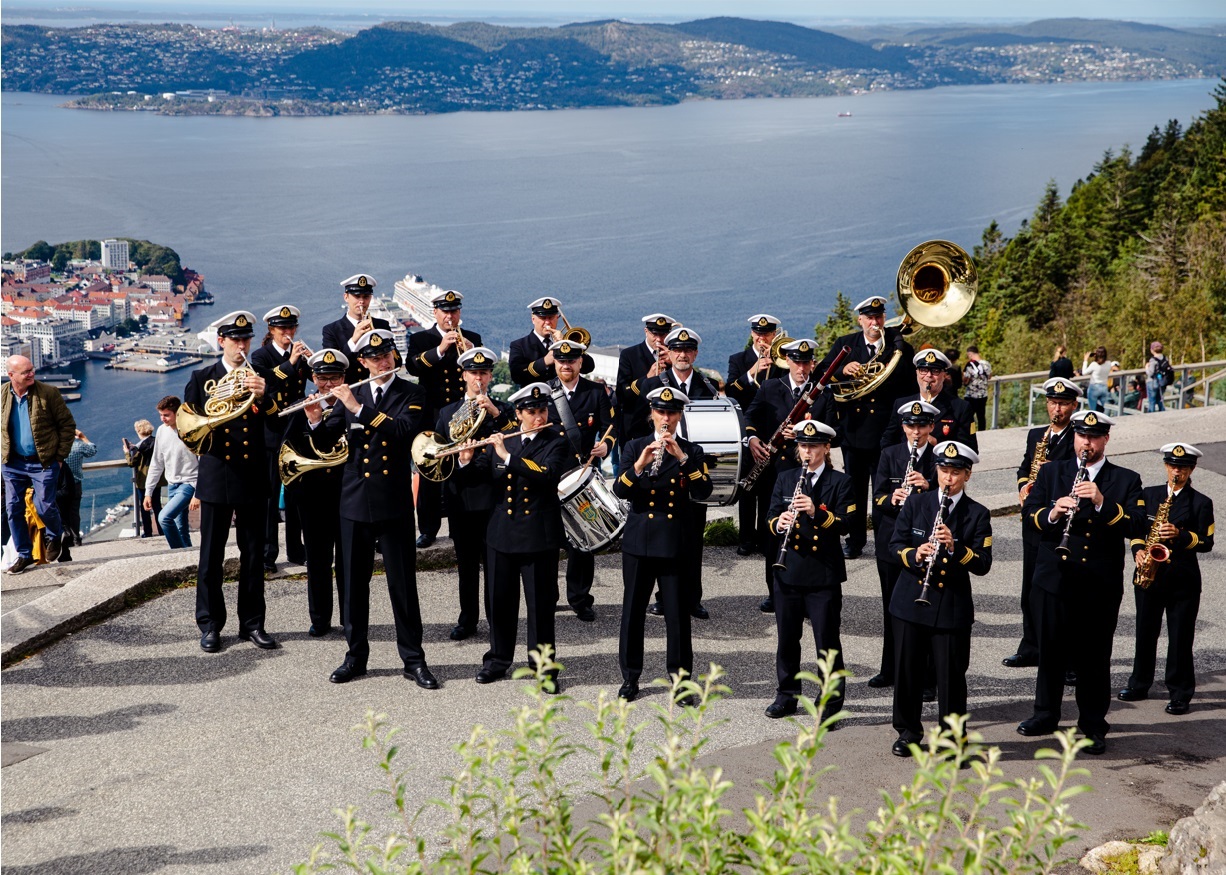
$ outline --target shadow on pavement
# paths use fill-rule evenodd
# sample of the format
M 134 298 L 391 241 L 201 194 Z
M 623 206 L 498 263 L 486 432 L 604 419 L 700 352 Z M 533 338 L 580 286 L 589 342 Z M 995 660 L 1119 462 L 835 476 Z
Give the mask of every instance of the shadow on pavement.
M 93 716 L 53 715 L 5 720 L 0 725 L 0 729 L 6 741 L 21 741 L 32 742 L 58 740 L 126 731 L 136 728 L 142 724 L 140 718 L 169 714 L 177 710 L 177 706 L 164 703 L 150 703 L 117 709 Z
M 271 850 L 268 846 L 258 845 L 207 848 L 198 850 L 179 851 L 168 845 L 152 845 L 148 846 L 119 848 L 99 852 L 65 856 L 30 865 L 5 865 L 5 872 L 14 875 L 74 875 L 85 872 L 101 875 L 143 875 L 176 865 L 225 864 L 260 856 Z

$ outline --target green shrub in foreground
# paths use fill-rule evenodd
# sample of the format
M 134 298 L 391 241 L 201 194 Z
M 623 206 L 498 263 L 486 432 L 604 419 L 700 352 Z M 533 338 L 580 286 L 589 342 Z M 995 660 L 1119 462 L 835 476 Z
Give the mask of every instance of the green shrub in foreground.
M 1040 749 L 1036 774 L 1019 780 L 1004 779 L 997 748 L 983 748 L 979 734 L 965 732 L 965 718 L 955 718 L 949 731 L 931 731 L 925 748 L 916 748 L 913 779 L 895 796 L 882 790 L 882 804 L 861 835 L 833 799 L 817 799 L 823 768 L 815 764 L 829 725 L 846 712 L 822 722 L 818 718 L 844 672 L 833 671 L 833 653 L 822 654 L 818 675 L 803 676 L 821 687 L 820 701 L 801 698 L 808 719 L 796 719 L 797 736 L 776 746 L 777 770 L 762 783 L 755 807 L 737 818 L 720 801 L 731 786 L 717 765 L 699 765 L 715 703 L 728 693 L 717 665 L 697 682 L 684 678 L 654 682 L 670 689 L 669 704 L 647 706 L 664 734 L 645 766 L 635 754 L 647 722 L 638 721 L 637 706 L 601 693 L 595 703 L 577 703 L 590 714 L 582 743 L 567 732 L 566 697 L 546 694 L 547 672 L 561 667 L 546 650 L 533 656 L 537 670 L 521 669 L 515 676 L 535 678 L 509 729 L 492 732 L 479 725 L 457 749 L 460 761 L 447 798 L 432 801 L 450 814 L 443 851 L 437 857 L 414 827 L 421 810 L 410 810 L 407 775 L 395 769 L 397 729 L 388 727 L 385 715 L 365 714 L 363 746 L 376 754 L 395 822 L 383 836 L 351 806 L 339 813 L 343 825 L 293 870 L 299 875 L 337 869 L 368 873 L 645 873 L 949 873 L 1048 873 L 1059 863 L 1058 850 L 1083 827 L 1069 815 L 1068 800 L 1089 788 L 1071 782 L 1089 773 L 1074 766 L 1075 753 L 1087 742 L 1074 742 L 1072 730 L 1057 735 L 1061 750 Z M 559 766 L 573 757 L 587 760 L 596 789 L 583 790 L 558 778 Z M 595 799 L 596 816 L 577 823 L 574 806 L 584 798 Z M 697 706 L 681 705 L 687 696 L 696 696 Z

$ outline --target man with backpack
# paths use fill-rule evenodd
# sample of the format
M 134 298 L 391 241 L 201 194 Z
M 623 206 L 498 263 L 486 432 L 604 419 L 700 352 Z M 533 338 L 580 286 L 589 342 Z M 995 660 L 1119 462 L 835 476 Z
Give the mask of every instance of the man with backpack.
M 1147 361 L 1145 370 L 1146 374 L 1146 412 L 1157 412 L 1166 411 L 1163 397 L 1165 389 L 1174 382 L 1175 376 L 1173 367 L 1163 352 L 1163 344 L 1157 340 L 1150 344 L 1150 356 Z

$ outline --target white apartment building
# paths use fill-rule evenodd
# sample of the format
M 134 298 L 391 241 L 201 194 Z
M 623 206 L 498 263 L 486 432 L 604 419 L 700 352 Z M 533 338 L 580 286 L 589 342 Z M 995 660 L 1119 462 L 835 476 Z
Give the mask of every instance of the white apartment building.
M 127 271 L 129 264 L 129 244 L 126 240 L 108 239 L 101 242 L 102 265 L 106 269 L 121 271 Z

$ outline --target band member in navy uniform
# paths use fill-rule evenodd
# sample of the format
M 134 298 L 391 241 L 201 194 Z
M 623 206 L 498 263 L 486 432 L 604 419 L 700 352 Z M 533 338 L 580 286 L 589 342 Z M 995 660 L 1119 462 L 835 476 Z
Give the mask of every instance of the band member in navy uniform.
M 642 318 L 645 341 L 641 344 L 636 344 L 621 351 L 615 386 L 617 433 L 620 447 L 632 437 L 627 424 L 638 417 L 645 403 L 641 384 L 645 379 L 656 376 L 665 371 L 669 363 L 665 339 L 676 323 L 671 317 L 661 313 L 653 313 Z
M 665 385 L 678 389 L 692 401 L 717 399 L 719 391 L 708 378 L 694 367 L 701 339 L 698 333 L 679 325 L 666 336 L 665 345 L 668 351 L 670 365 L 662 374 L 644 379 L 640 385 L 645 395 Z M 695 619 L 708 620 L 709 613 L 702 602 L 702 559 L 707 513 L 706 505 L 695 504 L 688 516 L 689 525 L 681 571 L 687 578 L 683 583 L 685 590 L 693 595 L 694 601 L 690 608 L 691 614 Z M 662 617 L 662 609 L 658 597 L 649 608 L 649 613 Z M 652 431 L 651 420 L 645 420 L 643 428 L 636 431 L 636 437 Z M 684 415 L 679 426 L 679 437 L 689 439 Z
M 622 539 L 622 569 L 625 592 L 622 607 L 619 660 L 623 681 L 618 696 L 631 701 L 638 695 L 638 684 L 643 668 L 645 614 L 654 587 L 659 584 L 667 635 L 666 660 L 669 675 L 693 671 L 690 616 L 693 595 L 685 591 L 681 566 L 685 554 L 682 544 L 695 503 L 710 496 L 712 486 L 701 446 L 675 436 L 688 398 L 673 387 L 659 387 L 647 396 L 655 433 L 629 442 L 624 449 L 624 465 L 614 485 L 614 493 L 631 504 Z
M 1168 638 L 1165 680 L 1169 698 L 1165 711 L 1173 715 L 1187 714 L 1195 689 L 1195 677 L 1193 641 L 1202 585 L 1197 553 L 1208 553 L 1213 547 L 1214 517 L 1212 500 L 1192 487 L 1192 475 L 1202 452 L 1190 443 L 1174 442 L 1161 447 L 1168 483 L 1143 489 L 1147 517 L 1131 543 L 1134 558 L 1143 566 L 1146 556 L 1153 560 L 1146 543 L 1160 505 L 1169 499 L 1166 522 L 1158 526 L 1157 537 L 1169 554 L 1168 561 L 1153 561 L 1155 572 L 1151 586 L 1134 586 L 1137 614 L 1136 641 L 1132 673 L 1126 686 L 1117 696 L 1124 701 L 1146 700 L 1155 675 L 1157 645 L 1165 612 Z
M 550 347 L 557 341 L 563 339 L 562 334 L 558 329 L 558 322 L 561 315 L 561 301 L 552 297 L 541 297 L 529 304 L 533 329 L 530 333 L 510 344 L 508 363 L 513 381 L 521 387 L 535 381 L 548 381 L 556 377 L 555 360 Z M 583 354 L 581 373 L 586 374 L 594 370 L 595 363 L 591 356 Z
M 369 309 L 376 284 L 375 279 L 367 274 L 356 274 L 340 282 L 347 313 L 339 319 L 323 327 L 321 348 L 332 348 L 345 353 L 350 362 L 345 378 L 346 384 L 351 384 L 367 377 L 370 373 L 360 363 L 357 354 L 359 340 L 374 328 L 390 330 L 390 325 L 386 320 L 369 316 Z
M 867 681 L 872 689 L 893 686 L 895 651 L 890 603 L 902 566 L 900 557 L 891 547 L 895 523 L 904 502 L 911 496 L 936 488 L 936 465 L 928 438 L 939 410 L 933 405 L 917 400 L 902 405 L 897 409 L 903 423 L 904 441 L 883 450 L 874 482 L 873 509 L 872 513 L 876 559 L 882 599 L 883 641 L 879 672 Z
M 458 619 L 449 636 L 452 641 L 464 640 L 475 633 L 481 613 L 483 580 L 487 619 L 490 584 L 486 537 L 490 516 L 500 497 L 489 476 L 479 476 L 478 467 L 466 462 L 442 483 L 443 506 L 457 559 L 459 605 Z M 516 429 L 518 421 L 510 404 L 490 399 L 488 390 L 497 356 L 488 348 L 478 346 L 458 356 L 466 389 L 464 399 L 448 405 L 440 412 L 435 430 L 444 441 L 448 439 L 451 419 L 466 403 L 475 402 L 485 411 L 485 416 L 471 440 L 482 440 L 497 431 L 509 432 Z M 478 451 L 488 453 L 488 446 Z
M 305 385 L 310 376 L 307 359 L 311 352 L 304 342 L 295 339 L 300 317 L 299 309 L 287 304 L 270 309 L 263 317 L 269 329 L 261 346 L 250 353 L 252 364 L 273 372 L 281 387 L 281 407 L 288 407 L 305 397 Z M 264 563 L 265 571 L 275 572 L 279 548 L 281 482 L 278 469 L 277 456 L 288 420 L 278 417 L 265 417 L 265 441 L 270 493 L 268 503 Z M 292 506 L 292 497 L 287 493 L 285 504 L 286 559 L 292 564 L 304 564 L 305 558 L 297 508 Z
M 830 351 L 816 369 L 823 375 L 845 345 L 852 350 L 840 373 L 833 378 L 842 381 L 860 376 L 870 360 L 885 364 L 898 352 L 899 360 L 890 376 L 863 397 L 837 404 L 845 472 L 851 477 L 858 510 L 853 516 L 844 553 L 847 558 L 857 558 L 867 543 L 867 506 L 870 494 L 870 480 L 875 475 L 880 459 L 882 435 L 896 406 L 890 403 L 908 394 L 915 384 L 912 361 L 914 351 L 899 329 L 884 327 L 886 298 L 873 295 L 855 306 L 861 331 L 837 338 Z
M 349 453 L 343 472 L 340 511 L 347 591 L 346 624 L 348 651 L 342 664 L 331 674 L 330 681 L 341 684 L 365 674 L 370 650 L 368 637 L 370 590 L 376 544 L 382 554 L 395 627 L 397 648 L 405 676 L 424 689 L 437 689 L 440 685 L 426 663 L 416 579 L 412 504 L 406 500 L 412 489 L 410 442 L 422 428 L 423 394 L 419 387 L 396 376 L 394 339 L 390 331 L 375 328 L 359 341 L 357 354 L 371 374 L 381 378 L 352 390 L 345 384 L 332 390 L 343 410 Z
M 1050 425 L 1034 427 L 1028 431 L 1025 451 L 1017 472 L 1017 484 L 1019 492 L 1019 505 L 1024 505 L 1034 485 L 1031 476 L 1036 454 L 1041 449 L 1045 461 L 1059 461 L 1073 458 L 1073 433 L 1070 427 L 1070 418 L 1077 409 L 1082 392 L 1076 384 L 1063 378 L 1052 378 L 1043 383 Z M 1037 636 L 1031 610 L 1031 593 L 1040 538 L 1039 530 L 1023 516 L 1022 523 L 1022 579 L 1021 590 L 1022 638 L 1016 653 L 1003 659 L 1001 664 L 1013 668 L 1037 666 L 1039 657 Z
M 978 458 L 974 450 L 958 441 L 944 441 L 934 447 L 938 488 L 915 494 L 904 502 L 894 527 L 892 543 L 904 566 L 893 592 L 890 608 L 894 623 L 895 648 L 893 725 L 898 734 L 891 753 L 902 758 L 912 755 L 908 745 L 923 741 L 922 711 L 928 661 L 935 666 L 938 709 L 942 719 L 951 714 L 966 714 L 968 697 L 966 678 L 970 658 L 971 628 L 975 618 L 970 575 L 985 576 L 992 568 L 992 530 L 989 510 L 964 492 Z M 941 525 L 934 527 L 940 509 Z
M 447 290 L 436 293 L 431 299 L 435 326 L 409 335 L 406 368 L 418 378 L 418 383 L 425 393 L 426 406 L 424 423 L 434 423 L 441 409 L 460 400 L 466 392 L 458 357 L 462 352 L 482 345 L 481 335 L 460 328 L 463 295 L 459 291 Z M 441 523 L 441 485 L 422 476 L 418 483 L 417 502 L 418 524 L 420 535 L 416 543 L 419 548 L 429 547 L 437 536 Z
M 237 609 L 240 639 L 249 640 L 262 650 L 276 648 L 276 641 L 264 630 L 265 612 L 263 555 L 269 482 L 266 471 L 263 418 L 277 413 L 279 387 L 272 373 L 248 362 L 247 355 L 253 333 L 254 315 L 246 311 L 234 311 L 215 323 L 222 356 L 217 363 L 193 372 L 184 390 L 184 409 L 180 408 L 180 425 L 185 407 L 203 416 L 211 385 L 239 367 L 252 371 L 241 387 L 255 396 L 249 411 L 212 429 L 201 451 L 196 496 L 201 502 L 201 538 L 196 601 L 196 621 L 201 633 L 200 648 L 211 653 L 220 651 L 220 635 L 227 617 L 222 585 L 224 554 L 233 517 L 240 556 Z
M 965 400 L 958 398 L 950 386 L 949 376 L 952 365 L 946 355 L 937 349 L 922 349 L 912 357 L 919 392 L 895 399 L 893 408 L 896 412 L 904 403 L 919 400 L 936 406 L 939 412 L 929 440 L 931 444 L 948 440 L 955 440 L 977 451 L 976 422 L 973 410 Z M 881 440 L 882 450 L 894 445 L 902 440 L 902 429 L 899 414 L 893 411 Z
M 756 314 L 750 318 L 751 346 L 734 354 L 729 357 L 726 395 L 737 402 L 743 411 L 747 411 L 760 386 L 770 380 L 785 376 L 785 371 L 774 364 L 769 352 L 779 330 L 780 320 L 768 314 Z M 758 550 L 758 529 L 764 526 L 771 494 L 763 491 L 759 484 L 753 490 L 743 491 L 738 501 L 738 516 L 740 540 L 737 555 L 748 556 Z M 753 460 L 746 458 L 742 475 L 748 472 Z
M 586 357 L 584 344 L 561 339 L 551 345 L 550 353 L 556 362 L 556 377 L 548 382 L 554 402 L 550 410 L 550 421 L 559 426 L 579 458 L 585 462 L 592 457 L 598 461 L 608 456 L 615 439 L 610 430 L 613 420 L 613 410 L 604 387 L 581 376 L 580 370 Z M 566 581 L 568 603 L 581 621 L 592 622 L 595 618 L 591 590 L 594 580 L 595 554 L 581 551 L 567 540 L 566 545 L 567 560 Z
M 769 442 L 776 430 L 792 411 L 802 395 L 803 388 L 814 370 L 815 348 L 811 340 L 801 339 L 784 345 L 782 349 L 788 360 L 789 375 L 768 381 L 761 386 L 745 415 L 746 444 L 754 462 L 769 457 Z M 773 564 L 778 552 L 778 543 L 763 517 L 759 534 L 759 549 L 763 556 L 767 596 L 759 605 L 763 613 L 773 613 Z M 775 479 L 782 472 L 797 466 L 793 426 L 784 432 L 787 441 L 775 455 L 771 466 L 764 471 L 758 482 L 768 495 L 773 493 Z M 817 420 L 835 428 L 836 412 L 828 390 L 816 396 L 803 418 Z M 839 446 L 837 437 L 832 445 Z
M 298 514 L 306 552 L 309 636 L 322 637 L 332 629 L 333 601 L 332 592 L 334 575 L 340 626 L 344 627 L 346 619 L 345 567 L 340 524 L 340 503 L 343 469 L 342 464 L 318 467 L 301 474 L 285 487 L 288 508 L 293 507 Z M 325 397 L 329 392 L 342 384 L 349 367 L 348 357 L 339 350 L 327 348 L 310 355 L 308 362 L 318 401 L 290 415 L 283 439 L 296 453 L 307 456 L 334 451 L 345 430 L 344 413 L 334 397 Z
M 558 599 L 558 554 L 565 538 L 557 487 L 564 473 L 579 464 L 571 445 L 556 427 L 549 424 L 549 386 L 538 381 L 519 390 L 507 400 L 515 406 L 521 429 L 530 433 L 518 436 L 491 435 L 493 452 L 472 457 L 503 496 L 491 514 L 487 535 L 491 583 L 489 598 L 490 647 L 475 678 L 482 685 L 504 678 L 513 661 L 516 648 L 521 580 L 527 611 L 527 650 L 530 654 L 544 644 L 555 645 L 555 610 Z M 554 675 L 552 693 L 561 691 Z M 464 452 L 459 459 L 466 463 Z
M 1111 653 L 1122 595 L 1126 543 L 1144 523 L 1145 502 L 1137 473 L 1110 463 L 1105 453 L 1113 422 L 1108 415 L 1090 410 L 1072 415 L 1075 458 L 1044 465 L 1023 508 L 1023 518 L 1041 532 L 1032 591 L 1032 613 L 1039 644 L 1039 662 L 1033 715 L 1016 727 L 1021 735 L 1032 736 L 1054 733 L 1060 721 L 1066 667 L 1077 673 L 1076 696 L 1079 729 L 1091 742 L 1086 753 L 1103 754 L 1110 726 L 1106 719 L 1112 696 L 1110 686 Z M 1082 455 L 1085 459 L 1085 477 L 1074 487 Z
M 836 435 L 834 427 L 809 419 L 795 428 L 799 465 L 784 472 L 776 479 L 770 506 L 770 527 L 781 539 L 781 551 L 775 558 L 774 597 L 777 634 L 776 666 L 778 683 L 776 700 L 765 709 L 766 717 L 777 719 L 796 713 L 800 687 L 801 640 L 806 617 L 812 625 L 817 655 L 828 649 L 838 650 L 834 668 L 840 672 L 845 667 L 840 632 L 842 604 L 842 584 L 846 579 L 846 563 L 839 538 L 845 533 L 849 509 L 853 503 L 850 479 L 829 464 L 830 443 Z M 845 685 L 840 679 L 837 693 L 827 705 L 827 716 L 841 710 Z

